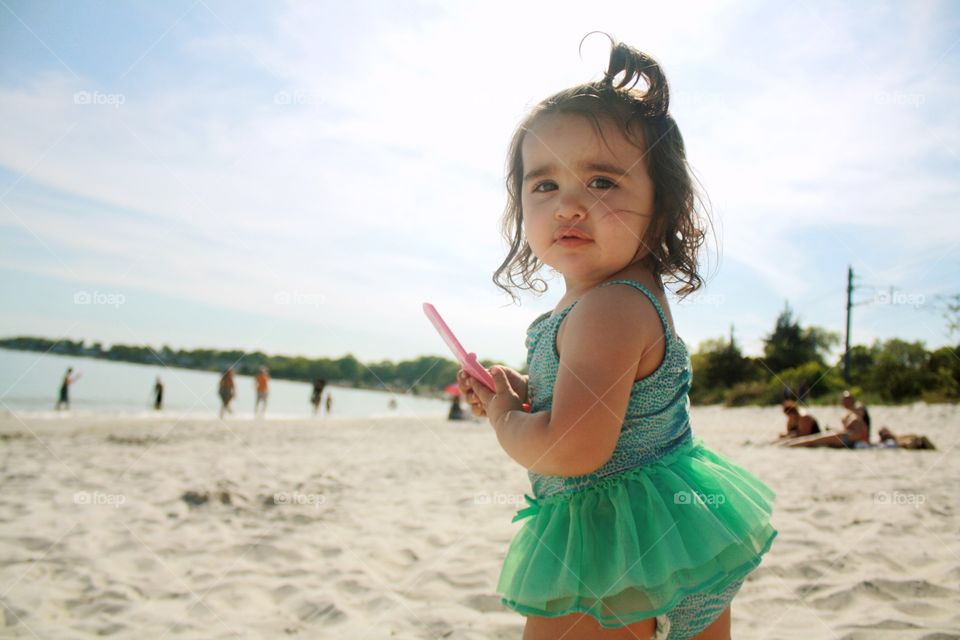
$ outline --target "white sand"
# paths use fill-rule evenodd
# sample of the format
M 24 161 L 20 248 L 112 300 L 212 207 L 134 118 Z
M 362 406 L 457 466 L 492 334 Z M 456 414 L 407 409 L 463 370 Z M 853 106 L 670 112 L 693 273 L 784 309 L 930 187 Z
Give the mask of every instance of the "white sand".
M 524 618 L 501 608 L 494 592 L 501 558 L 517 525 L 509 522 L 527 486 L 525 472 L 502 453 L 487 425 L 413 419 L 368 421 L 229 422 L 166 419 L 24 418 L 0 416 L 0 603 L 5 611 L 0 636 L 20 638 L 273 638 L 520 638 Z M 695 409 L 694 429 L 711 446 L 756 473 L 779 493 L 775 521 L 781 536 L 734 602 L 734 638 L 960 638 L 960 466 L 956 446 L 960 432 L 960 408 L 919 405 L 900 408 L 872 408 L 875 428 L 884 423 L 897 432 L 925 432 L 940 449 L 934 452 L 886 451 L 783 450 L 759 446 L 783 427 L 778 409 Z M 819 410 L 820 422 L 837 425 L 839 410 Z M 207 503 L 189 505 L 190 493 L 212 497 Z

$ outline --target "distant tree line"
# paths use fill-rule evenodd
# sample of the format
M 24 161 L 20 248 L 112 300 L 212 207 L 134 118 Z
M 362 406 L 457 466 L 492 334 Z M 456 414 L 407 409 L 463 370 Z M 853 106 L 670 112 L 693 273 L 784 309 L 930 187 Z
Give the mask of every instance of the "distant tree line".
M 696 404 L 724 404 L 728 406 L 778 403 L 786 397 L 800 397 L 807 402 L 835 402 L 837 393 L 847 388 L 866 402 L 902 403 L 920 400 L 931 402 L 957 402 L 960 398 L 960 347 L 943 347 L 929 352 L 922 342 L 909 342 L 897 339 L 875 342 L 872 346 L 856 345 L 851 347 L 849 384 L 844 381 L 842 355 L 838 361 L 829 362 L 829 350 L 839 343 L 839 335 L 817 327 L 802 327 L 788 305 L 777 319 L 774 329 L 764 340 L 763 357 L 745 357 L 732 335 L 726 339 L 715 339 L 704 342 L 692 357 L 694 377 L 690 401 Z
M 879 341 L 870 346 L 856 345 L 851 350 L 849 385 L 843 379 L 843 360 L 829 362 L 829 351 L 839 343 L 839 335 L 818 327 L 803 327 L 788 305 L 777 319 L 773 331 L 765 337 L 763 357 L 745 357 L 733 336 L 705 341 L 692 356 L 694 375 L 690 398 L 694 404 L 724 404 L 728 406 L 780 403 L 786 396 L 800 397 L 806 402 L 835 402 L 837 393 L 848 388 L 866 402 L 901 403 L 922 400 L 930 402 L 957 402 L 960 398 L 960 347 L 943 347 L 929 352 L 922 342 L 908 342 L 898 339 Z M 396 363 L 388 360 L 362 363 L 350 354 L 337 359 L 275 355 L 237 350 L 222 351 L 209 349 L 175 350 L 165 346 L 155 350 L 147 346 L 114 345 L 104 350 L 101 343 L 28 337 L 0 339 L 0 347 L 12 349 L 220 372 L 232 366 L 238 374 L 254 375 L 261 366 L 268 367 L 273 378 L 308 382 L 319 376 L 334 384 L 398 392 L 435 393 L 454 381 L 459 365 L 450 359 L 426 356 Z M 493 361 L 483 361 L 484 366 L 491 366 Z
M 253 375 L 265 365 L 273 378 L 308 382 L 319 376 L 333 384 L 399 392 L 427 393 L 436 391 L 453 382 L 459 366 L 456 362 L 442 358 L 425 356 L 412 360 L 395 363 L 387 360 L 363 364 L 350 354 L 337 359 L 323 358 L 313 359 L 299 356 L 267 355 L 261 352 L 245 352 L 241 350 L 222 351 L 209 349 L 175 350 L 166 346 L 156 349 L 146 346 L 136 346 L 117 344 L 105 349 L 99 341 L 88 345 L 85 341 L 61 340 L 57 341 L 35 337 L 0 338 L 0 347 L 15 350 L 47 352 L 64 355 L 219 372 L 232 366 L 236 374 Z

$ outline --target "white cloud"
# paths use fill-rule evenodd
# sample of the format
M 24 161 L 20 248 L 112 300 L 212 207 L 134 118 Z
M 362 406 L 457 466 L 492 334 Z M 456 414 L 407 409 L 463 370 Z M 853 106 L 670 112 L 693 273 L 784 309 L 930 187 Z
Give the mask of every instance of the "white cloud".
M 496 223 L 503 203 L 501 175 L 508 136 L 527 107 L 557 89 L 598 76 L 604 63 L 605 40 L 589 38 L 581 60 L 575 48 L 585 31 L 603 28 L 661 58 L 674 85 L 676 110 L 694 163 L 722 220 L 724 258 L 745 264 L 772 287 L 791 280 L 798 296 L 816 292 L 817 279 L 796 282 L 799 269 L 816 273 L 819 247 L 800 247 L 789 241 L 799 232 L 814 229 L 831 238 L 838 223 L 883 231 L 907 255 L 960 239 L 954 225 L 945 225 L 960 199 L 955 181 L 942 167 L 956 167 L 960 133 L 944 113 L 960 96 L 927 44 L 937 16 L 905 11 L 907 55 L 892 61 L 884 46 L 869 42 L 860 24 L 873 18 L 797 6 L 772 24 L 759 24 L 756 5 L 709 3 L 697 7 L 532 4 L 418 5 L 409 17 L 389 7 L 287 4 L 260 33 L 207 32 L 180 45 L 198 67 L 178 84 L 155 85 L 152 92 L 132 91 L 120 107 L 74 104 L 75 92 L 108 90 L 57 72 L 41 74 L 29 87 L 0 87 L 1 165 L 28 176 L 4 199 L 22 221 L 70 264 L 74 277 L 43 253 L 15 268 L 180 296 L 238 310 L 311 320 L 311 309 L 263 305 L 277 290 L 323 291 L 326 316 L 359 333 L 381 333 L 381 312 L 389 309 L 398 330 L 422 337 L 403 341 L 404 356 L 431 349 L 432 336 L 418 330 L 421 318 L 400 313 L 427 298 L 442 301 L 478 344 L 477 351 L 517 361 L 522 357 L 522 329 L 535 311 L 498 309 L 505 300 L 487 284 L 503 254 Z M 203 72 L 226 60 L 249 67 L 249 82 L 204 84 Z M 82 199 L 72 202 L 43 200 L 34 184 Z M 922 105 L 878 102 L 878 96 L 924 96 Z M 868 269 L 885 269 L 889 255 L 860 256 Z M 904 228 L 904 211 L 919 212 L 925 223 Z M 17 227 L 21 223 L 0 207 L 0 222 Z M 532 303 L 537 310 L 555 297 Z

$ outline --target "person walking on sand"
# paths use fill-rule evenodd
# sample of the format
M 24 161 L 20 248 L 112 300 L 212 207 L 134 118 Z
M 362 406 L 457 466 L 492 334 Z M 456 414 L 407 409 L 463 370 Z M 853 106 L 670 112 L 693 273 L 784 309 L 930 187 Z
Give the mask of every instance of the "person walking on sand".
M 161 378 L 158 375 L 154 386 L 154 394 L 155 396 L 154 409 L 159 412 L 162 408 L 164 388 Z
M 261 367 L 255 378 L 255 383 L 256 397 L 254 413 L 255 416 L 261 413 L 265 415 L 269 390 L 269 376 L 267 367 Z
M 55 406 L 55 410 L 59 411 L 63 408 L 70 410 L 69 387 L 80 378 L 81 374 L 74 375 L 72 367 L 67 369 L 62 381 L 59 391 L 59 395 L 58 400 Z
M 328 392 L 325 403 L 326 415 L 329 416 L 332 410 L 332 394 Z
M 323 391 L 326 385 L 326 380 L 317 376 L 313 382 L 313 386 L 310 400 L 313 408 L 313 415 L 317 414 L 319 410 L 322 398 Z
M 692 639 L 730 640 L 731 601 L 778 535 L 770 522 L 774 492 L 758 478 L 693 436 L 688 396 L 692 375 L 688 348 L 674 328 L 665 282 L 674 282 L 681 297 L 702 287 L 697 253 L 707 230 L 680 132 L 669 110 L 669 91 L 663 70 L 653 58 L 624 44 L 614 42 L 603 79 L 563 90 L 537 104 L 515 130 L 508 157 L 507 202 L 500 228 L 508 242 L 509 252 L 494 274 L 494 282 L 516 299 L 518 290 L 546 288 L 540 273 L 546 266 L 560 274 L 565 289 L 555 309 L 534 319 L 525 335 L 528 375 L 500 366 L 491 369 L 495 392 L 462 370 L 457 379 L 474 415 L 486 415 L 503 452 L 528 470 L 533 493 L 513 521 L 524 520 L 505 555 L 497 588 L 502 604 L 526 617 L 524 640 Z M 542 66 L 543 60 L 517 60 Z
M 228 368 L 222 375 L 219 382 L 219 387 L 218 391 L 222 404 L 220 411 L 220 418 L 222 419 L 226 413 L 232 414 L 232 410 L 230 404 L 234 397 L 235 393 L 235 386 L 233 372 L 232 368 Z

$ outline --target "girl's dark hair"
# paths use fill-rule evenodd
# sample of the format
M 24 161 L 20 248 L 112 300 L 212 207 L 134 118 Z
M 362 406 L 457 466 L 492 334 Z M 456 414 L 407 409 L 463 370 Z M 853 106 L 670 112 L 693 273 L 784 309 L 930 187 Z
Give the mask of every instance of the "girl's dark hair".
M 643 242 L 648 250 L 647 259 L 655 276 L 666 276 L 679 285 L 676 292 L 683 297 L 697 290 L 704 283 L 698 271 L 697 254 L 705 239 L 705 221 L 710 220 L 696 189 L 686 158 L 682 136 L 669 110 L 669 92 L 666 78 L 659 64 L 649 56 L 613 39 L 607 71 L 601 80 L 566 89 L 544 100 L 532 109 L 516 130 L 509 147 L 506 182 L 508 198 L 501 222 L 501 231 L 509 246 L 508 255 L 493 275 L 494 283 L 516 299 L 515 289 L 545 292 L 547 283 L 535 275 L 543 265 L 533 253 L 523 234 L 523 214 L 521 202 L 523 173 L 522 146 L 527 132 L 539 118 L 552 114 L 578 114 L 589 118 L 602 137 L 601 121 L 614 123 L 629 141 L 644 149 L 648 172 L 654 186 L 654 213 Z M 643 79 L 647 89 L 641 92 L 636 86 Z

